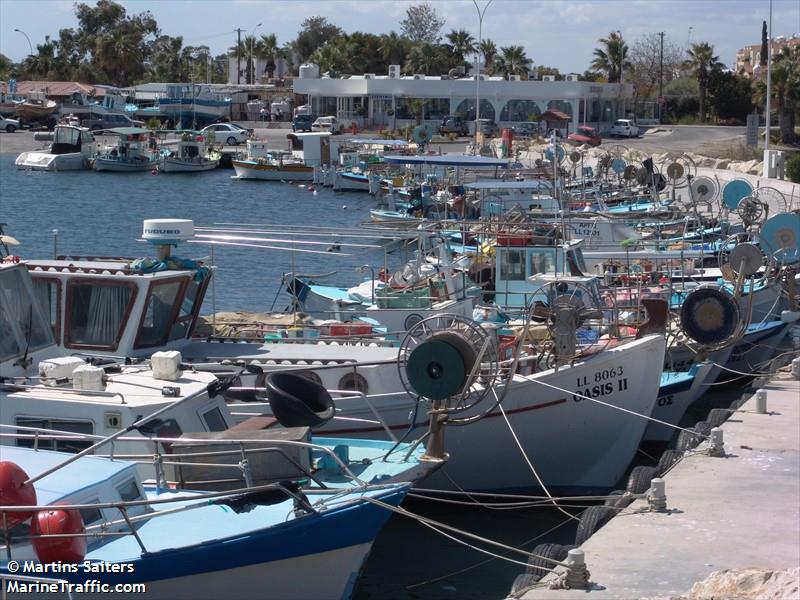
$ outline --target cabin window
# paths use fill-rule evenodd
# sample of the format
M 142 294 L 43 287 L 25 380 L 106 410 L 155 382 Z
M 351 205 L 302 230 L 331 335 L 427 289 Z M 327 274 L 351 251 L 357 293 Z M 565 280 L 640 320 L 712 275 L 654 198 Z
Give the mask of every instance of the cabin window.
M 119 493 L 122 501 L 127 502 L 131 502 L 143 499 L 142 498 L 139 487 L 135 479 L 128 479 L 116 488 Z
M 117 346 L 135 296 L 134 286 L 104 283 L 97 281 L 71 281 L 67 288 L 67 311 L 68 319 L 65 335 L 65 346 L 70 347 L 85 347 L 115 350 Z
M 59 324 L 60 326 L 60 311 L 61 283 L 58 279 L 50 278 L 33 278 L 34 292 L 43 310 L 45 317 L 48 321 L 57 344 L 60 337 Z
M 208 430 L 212 432 L 219 431 L 225 431 L 228 427 L 221 411 L 218 407 L 216 407 L 202 414 L 202 417 Z
M 43 316 L 38 302 L 33 302 L 30 289 L 23 278 L 25 272 L 20 268 L 6 270 L 1 273 L 2 285 L 0 285 L 0 359 L 6 359 L 42 348 L 53 343 L 53 338 L 50 330 Z
M 83 522 L 86 526 L 99 522 L 103 519 L 102 512 L 97 508 L 83 508 L 78 510 L 82 518 Z M 99 498 L 94 498 L 85 501 L 75 502 L 77 504 L 99 504 Z
M 73 433 L 85 435 L 92 435 L 94 431 L 92 422 L 63 419 L 51 419 L 32 417 L 16 417 L 16 426 L 58 431 L 59 432 Z M 17 440 L 17 445 L 23 447 L 32 447 L 36 446 L 40 449 L 45 449 L 69 452 L 78 452 L 92 445 L 92 441 L 83 439 L 47 439 L 21 438 Z M 28 435 L 34 434 L 36 432 L 24 430 L 17 430 L 17 434 Z M 57 435 L 42 431 L 41 435 Z
M 176 304 L 183 284 L 183 280 L 174 280 L 164 283 L 155 283 L 151 285 L 135 346 L 136 348 L 161 345 L 166 342 L 175 317 L 174 316 L 177 308 Z
M 502 253 L 501 265 L 501 279 L 507 281 L 524 280 L 526 275 L 525 263 L 524 261 L 525 255 L 524 251 L 518 250 L 509 250 Z
M 180 304 L 178 315 L 169 336 L 170 341 L 187 338 L 191 331 L 191 327 L 203 296 L 202 290 L 204 289 L 205 284 L 192 280 L 186 286 L 185 292 Z
M 531 276 L 532 275 L 551 273 L 555 272 L 555 250 L 553 249 L 534 252 L 529 253 L 530 269 Z

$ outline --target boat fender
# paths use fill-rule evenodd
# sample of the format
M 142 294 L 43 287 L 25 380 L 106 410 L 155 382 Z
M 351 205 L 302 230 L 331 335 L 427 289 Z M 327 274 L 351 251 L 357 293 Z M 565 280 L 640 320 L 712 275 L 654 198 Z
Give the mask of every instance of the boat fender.
M 16 255 L 10 255 L 8 256 L 3 258 L 2 262 L 6 263 L 10 263 L 17 264 L 20 262 L 20 256 Z
M 87 549 L 87 538 L 83 535 L 85 529 L 83 520 L 78 510 L 56 509 L 37 512 L 32 520 L 31 527 L 32 543 L 38 559 L 43 563 L 79 563 L 84 559 Z M 66 537 L 43 537 L 42 536 L 60 535 Z
M 25 484 L 29 478 L 26 472 L 18 465 L 10 461 L 0 461 L 0 506 L 35 506 L 37 502 L 36 491 L 32 483 Z M 24 522 L 32 516 L 33 512 L 0 511 L 0 524 L 4 518 L 8 528 L 12 528 L 18 524 Z

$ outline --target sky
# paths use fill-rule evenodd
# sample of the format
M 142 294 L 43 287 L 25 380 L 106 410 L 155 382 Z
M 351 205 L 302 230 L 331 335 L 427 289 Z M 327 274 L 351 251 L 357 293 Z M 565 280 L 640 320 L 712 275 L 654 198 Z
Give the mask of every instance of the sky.
M 667 39 L 682 47 L 691 42 L 708 41 L 722 62 L 732 68 L 736 50 L 742 46 L 760 43 L 761 21 L 769 19 L 769 0 L 601 0 L 583 2 L 562 0 L 494 0 L 485 12 L 482 36 L 494 40 L 497 46 L 523 45 L 534 64 L 558 68 L 563 73 L 582 72 L 588 68 L 598 39 L 618 29 L 631 46 L 637 38 L 650 33 L 665 32 Z M 184 37 L 184 45 L 208 45 L 215 54 L 224 52 L 236 39 L 235 28 L 248 29 L 241 35 L 275 33 L 280 45 L 295 38 L 301 22 L 308 16 L 321 15 L 348 32 L 357 30 L 379 34 L 399 29 L 407 8 L 419 1 L 388 0 L 116 0 L 131 13 L 151 11 L 164 34 Z M 0 0 L 0 52 L 15 61 L 23 59 L 29 52 L 28 40 L 17 29 L 23 30 L 30 38 L 34 48 L 48 35 L 58 37 L 58 29 L 77 26 L 72 0 Z M 465 28 L 478 38 L 478 15 L 472 0 L 431 0 L 432 4 L 447 21 L 442 31 Z M 773 36 L 800 34 L 800 0 L 773 0 Z M 487 0 L 477 0 L 482 8 Z

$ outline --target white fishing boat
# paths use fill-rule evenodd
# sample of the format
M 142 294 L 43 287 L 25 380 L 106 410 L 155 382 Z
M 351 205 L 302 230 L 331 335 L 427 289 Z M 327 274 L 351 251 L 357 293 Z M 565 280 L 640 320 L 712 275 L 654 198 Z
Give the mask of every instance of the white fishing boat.
M 15 102 L 15 112 L 21 122 L 39 122 L 47 119 L 57 110 L 57 103 L 47 98 L 46 93 L 42 91 L 31 91 L 25 98 Z
M 87 169 L 91 167 L 91 159 L 95 152 L 95 142 L 90 132 L 86 129 L 70 125 L 59 124 L 54 128 L 53 141 L 46 150 L 34 151 L 27 151 L 20 154 L 15 161 L 17 168 L 48 171 L 62 171 Z
M 186 131 L 181 133 L 177 145 L 173 151 L 170 147 L 162 147 L 162 156 L 159 161 L 159 171 L 165 173 L 193 173 L 213 170 L 219 166 L 220 154 L 209 147 L 207 138 L 198 132 Z
M 289 152 L 270 150 L 267 142 L 249 139 L 246 143 L 246 154 L 244 158 L 234 159 L 232 163 L 238 179 L 247 179 L 273 181 L 313 181 L 314 168 L 305 164 L 302 159 L 294 156 Z
M 151 143 L 149 137 L 151 135 L 149 131 L 141 128 L 113 128 L 103 133 L 117 136 L 117 144 L 105 148 L 93 159 L 93 166 L 96 171 L 127 172 L 136 172 L 149 171 L 158 166 L 158 159 L 155 147 Z

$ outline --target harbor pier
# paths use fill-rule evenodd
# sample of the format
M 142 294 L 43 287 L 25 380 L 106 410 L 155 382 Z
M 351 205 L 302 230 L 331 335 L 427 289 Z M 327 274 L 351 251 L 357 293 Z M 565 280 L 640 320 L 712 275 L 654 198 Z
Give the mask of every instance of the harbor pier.
M 708 441 L 691 451 L 665 475 L 667 512 L 650 512 L 647 500 L 639 499 L 622 511 L 582 546 L 590 582 L 587 589 L 553 589 L 564 567 L 558 567 L 534 586 L 509 597 L 538 600 L 662 598 L 686 596 L 694 584 L 703 580 L 716 571 L 751 568 L 769 570 L 796 569 L 800 564 L 800 381 L 786 367 L 761 388 L 766 393 L 766 413 L 759 413 L 759 393 L 753 394 L 723 425 L 724 456 L 710 456 Z M 728 590 L 717 597 L 729 597 L 733 590 Z M 741 592 L 737 597 L 758 597 Z

